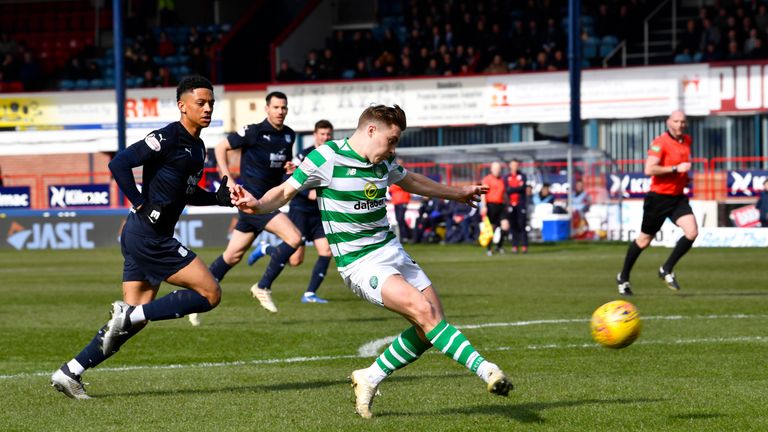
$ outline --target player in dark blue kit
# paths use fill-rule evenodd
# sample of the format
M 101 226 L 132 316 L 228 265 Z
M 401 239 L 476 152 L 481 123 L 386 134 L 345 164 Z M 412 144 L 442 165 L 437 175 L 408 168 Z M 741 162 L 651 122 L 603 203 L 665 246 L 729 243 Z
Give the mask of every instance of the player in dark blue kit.
M 306 240 L 312 240 L 317 250 L 318 258 L 315 264 L 311 278 L 306 291 L 302 297 L 302 303 L 328 303 L 325 299 L 319 297 L 315 294 L 326 274 L 332 255 L 322 224 L 320 213 L 317 203 L 315 190 L 306 190 L 298 193 L 291 202 L 288 217 L 300 231 L 302 236 L 301 244 L 288 261 L 291 266 L 298 266 L 303 263 L 305 249 L 304 244 Z M 314 141 L 313 145 L 297 154 L 293 162 L 298 167 L 308 154 L 328 141 L 333 139 L 333 126 L 328 120 L 320 120 L 315 124 L 313 135 Z M 264 255 L 271 255 L 275 252 L 273 246 L 263 243 L 255 248 L 248 258 L 248 264 L 251 265 Z
M 220 173 L 229 178 L 229 187 L 233 187 L 235 183 L 230 173 L 227 155 L 230 151 L 242 149 L 241 160 L 241 182 L 244 188 L 256 197 L 260 197 L 270 189 L 281 184 L 286 173 L 291 173 L 295 167 L 292 162 L 292 150 L 295 139 L 295 132 L 283 123 L 287 114 L 287 96 L 280 92 L 271 92 L 266 97 L 266 109 L 267 117 L 262 123 L 247 125 L 236 133 L 232 133 L 216 145 L 215 152 Z M 229 270 L 241 261 L 244 254 L 250 247 L 257 235 L 265 230 L 275 234 L 284 241 L 273 250 L 270 261 L 260 281 L 251 287 L 251 292 L 264 308 L 273 313 L 278 311 L 271 297 L 271 285 L 301 243 L 301 233 L 286 215 L 278 211 L 262 215 L 250 215 L 240 212 L 238 221 L 225 250 L 210 266 L 211 273 L 220 282 Z
M 209 311 L 220 303 L 221 288 L 202 260 L 173 237 L 174 228 L 186 204 L 232 206 L 225 178 L 217 192 L 208 192 L 197 185 L 202 175 L 206 153 L 204 144 L 200 137 L 201 130 L 210 125 L 214 102 L 213 87 L 207 79 L 199 76 L 183 78 L 177 88 L 177 105 L 181 114 L 180 120 L 151 133 L 143 140 L 118 153 L 108 166 L 121 190 L 133 205 L 122 232 L 120 240 L 124 263 L 122 288 L 123 300 L 112 303 L 111 319 L 76 357 L 65 364 L 52 375 L 51 382 L 56 389 L 74 399 L 89 399 L 80 377 L 84 371 L 96 366 L 118 351 L 122 344 L 141 330 L 148 322 L 179 318 L 189 314 Z M 163 281 L 182 288 L 155 300 L 159 287 Z M 140 193 L 135 182 L 132 168 L 143 166 L 143 186 Z

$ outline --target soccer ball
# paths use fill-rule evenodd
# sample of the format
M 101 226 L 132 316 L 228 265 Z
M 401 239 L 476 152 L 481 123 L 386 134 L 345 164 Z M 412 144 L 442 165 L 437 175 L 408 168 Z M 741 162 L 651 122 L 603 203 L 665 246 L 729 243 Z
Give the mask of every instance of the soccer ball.
M 642 326 L 638 311 L 633 304 L 622 300 L 617 300 L 602 305 L 595 310 L 592 316 L 591 323 L 591 333 L 594 340 L 605 347 L 616 349 L 623 348 L 630 345 L 638 338 Z

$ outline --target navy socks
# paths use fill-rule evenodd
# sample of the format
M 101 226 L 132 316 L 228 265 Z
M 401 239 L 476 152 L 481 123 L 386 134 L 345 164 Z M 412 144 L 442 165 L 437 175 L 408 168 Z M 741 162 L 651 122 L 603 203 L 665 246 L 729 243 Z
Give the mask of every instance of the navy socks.
M 307 289 L 307 292 L 315 293 L 323 281 L 328 269 L 331 257 L 327 256 L 319 256 L 314 266 L 312 276 Z
M 223 279 L 226 274 L 232 267 L 224 261 L 223 256 L 221 255 L 217 258 L 216 258 L 210 266 L 209 269 L 216 280 L 219 282 Z
M 258 284 L 259 287 L 265 289 L 271 289 L 272 282 L 277 278 L 284 268 L 290 257 L 297 249 L 284 242 L 283 242 L 275 248 L 272 248 L 271 259 L 261 279 Z

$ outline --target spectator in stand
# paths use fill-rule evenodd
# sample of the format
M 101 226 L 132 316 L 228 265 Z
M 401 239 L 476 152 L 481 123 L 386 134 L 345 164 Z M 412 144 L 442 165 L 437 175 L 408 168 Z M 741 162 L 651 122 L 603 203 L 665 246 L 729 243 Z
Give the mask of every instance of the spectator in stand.
M 144 88 L 149 88 L 158 87 L 159 85 L 158 81 L 153 69 L 149 68 L 150 69 L 145 70 L 143 76 L 143 81 L 140 86 Z
M 768 6 L 764 3 L 760 3 L 757 8 L 757 13 L 754 20 L 755 22 L 755 26 L 759 29 L 765 30 L 768 29 Z
M 512 72 L 517 72 L 528 71 L 532 70 L 532 68 L 528 61 L 527 57 L 523 56 L 520 56 L 514 66 Z
M 298 81 L 300 78 L 298 72 L 291 68 L 288 60 L 282 60 L 280 65 L 280 69 L 276 77 L 277 81 L 283 82 Z
M 701 41 L 702 37 L 701 33 L 697 27 L 696 23 L 693 19 L 689 19 L 686 23 L 686 28 L 681 38 L 679 46 L 680 50 L 688 49 L 690 53 L 695 53 L 700 51 Z
M 397 71 L 397 75 L 404 77 L 416 75 L 411 65 L 410 57 L 402 57 L 400 66 Z
M 709 51 L 707 46 L 711 44 L 716 48 L 720 43 L 721 38 L 721 34 L 719 28 L 712 23 L 710 19 L 704 19 L 702 22 L 702 26 L 700 46 L 700 51 L 705 52 L 705 53 Z
M 706 44 L 706 46 L 702 56 L 702 62 L 712 62 L 721 60 L 722 56 L 713 43 Z
M 583 181 L 579 180 L 575 182 L 572 199 L 572 210 L 577 212 L 583 215 L 588 211 L 591 204 L 590 196 L 585 190 Z
M 547 204 L 554 204 L 554 195 L 551 194 L 550 187 L 551 185 L 548 183 L 543 183 L 541 187 L 539 192 L 533 195 L 533 201 L 534 205 Z
M 95 79 L 101 79 L 102 75 L 101 71 L 98 65 L 95 61 L 88 61 L 86 68 L 81 77 L 82 78 L 90 80 Z
M 533 65 L 533 70 L 538 71 L 546 71 L 550 70 L 550 65 L 546 51 L 540 51 L 537 55 L 536 60 Z
M 0 34 L 0 56 L 4 56 L 7 54 L 15 55 L 19 50 L 19 44 L 6 33 L 4 32 Z
M 328 48 L 323 49 L 323 55 L 319 62 L 318 71 L 318 76 L 322 79 L 331 80 L 339 78 L 340 74 L 338 72 L 337 63 L 334 57 L 334 52 Z
M 568 66 L 567 60 L 563 51 L 558 49 L 553 52 L 553 57 L 551 65 L 557 70 L 567 70 Z
M 756 45 L 760 39 L 758 35 L 758 31 L 755 27 L 749 30 L 749 37 L 745 40 L 743 48 L 743 52 L 745 56 L 750 57 Z
M 63 74 L 63 78 L 73 80 L 77 80 L 83 77 L 85 71 L 78 56 L 73 56 L 68 62 L 66 66 Z
M 448 203 L 451 211 L 451 216 L 446 219 L 445 243 L 453 244 L 454 243 L 472 243 L 477 240 L 478 228 L 480 222 L 479 213 L 477 209 L 463 203 L 452 202 Z
M 758 200 L 756 204 L 756 208 L 759 212 L 759 219 L 762 227 L 768 228 L 768 179 L 766 179 L 763 184 L 763 189 Z
M 442 60 L 439 66 L 442 71 L 444 75 L 455 75 L 459 70 L 457 66 L 453 61 L 450 53 L 447 52 L 442 54 Z
M 724 60 L 731 61 L 738 61 L 743 59 L 743 56 L 737 41 L 733 40 L 728 45 L 727 52 Z
M 310 81 L 318 79 L 318 76 L 316 70 L 312 67 L 308 65 L 306 65 L 304 69 L 304 73 L 302 79 L 305 81 Z
M 365 59 L 358 59 L 355 70 L 355 78 L 358 79 L 365 78 L 369 78 L 370 76 L 370 72 L 368 69 Z
M 508 73 L 509 69 L 507 64 L 502 58 L 500 54 L 495 54 L 492 61 L 485 69 L 484 72 L 486 74 L 495 74 Z
M 157 48 L 157 55 L 161 57 L 167 57 L 175 54 L 176 50 L 175 46 L 170 40 L 165 32 L 161 32 L 158 39 Z
M 763 40 L 759 38 L 755 40 L 753 49 L 747 54 L 747 58 L 756 60 L 760 59 L 764 59 L 768 58 L 768 51 Z
M 312 51 L 311 49 L 307 55 L 307 58 L 305 62 L 305 70 L 307 68 L 306 67 L 310 67 L 316 72 L 318 71 L 319 61 L 317 51 L 313 49 Z
M 23 56 L 23 60 L 19 68 L 19 75 L 25 91 L 34 91 L 40 89 L 40 82 L 42 75 L 41 67 L 34 58 L 32 53 L 29 51 L 24 51 Z
M 155 81 L 157 86 L 162 87 L 172 87 L 176 86 L 176 82 L 170 72 L 169 68 L 167 66 L 163 66 L 158 69 L 158 73 L 157 77 Z
M 610 12 L 609 6 L 605 3 L 601 3 L 598 7 L 598 12 L 595 18 L 595 30 L 597 34 L 602 36 L 607 35 L 615 35 L 616 33 L 615 23 L 616 23 L 615 17 Z
M 442 75 L 442 71 L 439 66 L 436 58 L 432 57 L 433 58 L 430 58 L 427 66 L 423 72 L 423 75 L 427 76 Z
M 191 45 L 190 53 L 188 61 L 188 66 L 192 72 L 192 73 L 199 74 L 204 76 L 208 76 L 209 59 L 207 59 L 203 53 L 201 45 Z M 293 74 L 296 74 L 295 70 Z

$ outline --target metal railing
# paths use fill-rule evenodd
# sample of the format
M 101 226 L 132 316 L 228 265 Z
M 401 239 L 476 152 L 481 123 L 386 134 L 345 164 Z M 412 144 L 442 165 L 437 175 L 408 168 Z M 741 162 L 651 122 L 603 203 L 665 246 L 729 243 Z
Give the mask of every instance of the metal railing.
M 626 68 L 627 52 L 627 44 L 626 40 L 622 40 L 617 46 L 606 55 L 603 59 L 603 68 L 608 68 L 608 63 L 611 59 L 615 55 L 620 52 L 621 54 L 621 66 Z
M 650 22 L 667 4 L 672 3 L 671 19 L 672 47 L 673 51 L 677 44 L 677 37 L 676 33 L 677 29 L 677 0 L 664 0 L 648 15 L 647 15 L 643 22 L 644 34 L 644 65 L 649 65 L 649 56 L 650 30 L 649 32 Z

